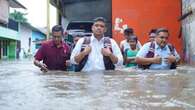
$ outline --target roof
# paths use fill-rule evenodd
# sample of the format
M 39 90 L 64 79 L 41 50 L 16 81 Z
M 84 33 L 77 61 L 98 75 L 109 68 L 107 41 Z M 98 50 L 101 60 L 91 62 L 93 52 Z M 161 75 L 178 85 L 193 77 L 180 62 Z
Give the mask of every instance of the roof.
M 41 33 L 45 35 L 47 34 L 42 30 L 43 29 L 37 28 L 28 23 L 20 23 L 20 24 L 29 28 L 33 30 L 34 31 L 40 32 Z
M 10 7 L 15 8 L 19 8 L 28 9 L 16 0 L 8 0 L 10 5 Z

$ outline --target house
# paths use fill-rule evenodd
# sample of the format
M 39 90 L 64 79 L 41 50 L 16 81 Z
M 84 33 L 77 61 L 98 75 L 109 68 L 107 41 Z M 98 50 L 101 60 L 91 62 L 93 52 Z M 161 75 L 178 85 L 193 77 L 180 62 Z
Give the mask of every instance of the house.
M 15 0 L 0 0 L 0 10 L 4 10 L 2 11 L 0 11 L 0 59 L 9 59 L 22 58 L 26 57 L 30 55 L 32 56 L 35 52 L 37 48 L 41 45 L 41 41 L 45 40 L 46 38 L 46 37 L 45 33 L 27 23 L 20 23 L 12 19 L 9 19 L 9 6 L 13 8 L 21 8 L 26 9 L 25 7 Z
M 42 41 L 44 41 L 46 38 L 46 34 L 38 29 L 34 27 L 27 23 L 20 23 L 19 33 L 20 35 L 20 58 L 24 58 L 29 56 L 30 55 L 34 55 L 36 51 L 40 46 Z
M 13 20 L 9 19 L 9 7 L 16 8 L 20 8 L 27 9 L 24 6 L 17 1 L 15 0 L 0 0 L 0 32 L 0 59 L 12 58 L 16 58 L 17 56 L 17 54 L 16 54 L 19 50 L 19 45 L 18 43 L 20 38 L 19 33 L 19 23 Z

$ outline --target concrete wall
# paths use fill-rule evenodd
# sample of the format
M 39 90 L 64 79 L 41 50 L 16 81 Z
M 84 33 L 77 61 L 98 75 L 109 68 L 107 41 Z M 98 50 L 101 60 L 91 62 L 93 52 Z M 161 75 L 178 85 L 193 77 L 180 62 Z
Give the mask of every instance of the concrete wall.
M 183 38 L 185 43 L 184 48 L 185 55 L 185 59 L 187 62 L 187 63 L 195 65 L 195 42 L 194 44 L 195 40 L 195 0 L 182 0 L 182 13 L 184 14 L 190 11 L 191 10 L 193 10 L 193 14 L 192 14 L 184 19 L 183 21 L 182 19 L 182 26 Z
M 29 38 L 33 37 L 32 36 L 32 29 L 31 29 L 28 27 L 24 25 L 20 24 L 19 32 L 20 34 L 21 47 L 21 51 L 23 54 L 23 52 L 27 53 L 30 48 L 29 45 Z

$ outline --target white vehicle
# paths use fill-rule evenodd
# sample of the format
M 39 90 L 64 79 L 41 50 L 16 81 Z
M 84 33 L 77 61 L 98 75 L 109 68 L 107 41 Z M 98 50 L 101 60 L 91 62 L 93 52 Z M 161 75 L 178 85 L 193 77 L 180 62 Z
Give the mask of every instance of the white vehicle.
M 91 36 L 92 32 L 91 28 L 93 24 L 93 22 L 91 21 L 71 21 L 67 26 L 66 30 L 65 41 L 69 44 L 73 43 L 73 37 L 77 36 L 82 37 L 87 36 Z

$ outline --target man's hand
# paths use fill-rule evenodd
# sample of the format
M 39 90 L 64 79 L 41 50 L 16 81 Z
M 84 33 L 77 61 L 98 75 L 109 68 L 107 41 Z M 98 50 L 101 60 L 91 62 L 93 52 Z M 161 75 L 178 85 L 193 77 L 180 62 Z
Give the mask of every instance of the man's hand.
M 84 48 L 84 50 L 74 57 L 76 63 L 80 63 L 84 57 L 90 53 L 91 51 L 91 47 L 92 46 L 88 45 Z
M 169 64 L 171 64 L 176 61 L 176 57 L 172 55 L 168 56 L 166 59 L 165 57 L 166 60 L 165 61 Z
M 104 56 L 110 56 L 112 53 L 108 47 L 106 48 L 102 48 L 102 51 L 101 51 Z
M 153 58 L 153 63 L 156 64 L 160 64 L 162 59 L 160 56 L 157 56 Z
M 71 64 L 70 60 L 66 60 L 65 65 L 67 67 L 71 65 Z
M 101 53 L 103 54 L 101 55 L 108 56 L 111 60 L 114 65 L 115 64 L 118 62 L 118 58 L 112 53 L 109 47 L 105 48 L 102 48 Z
M 35 65 L 40 68 L 41 71 L 46 72 L 48 71 L 47 65 L 43 63 L 42 63 L 38 60 L 35 59 L 34 62 Z
M 91 46 L 87 45 L 89 46 L 86 46 L 83 52 L 86 54 L 84 55 L 88 55 L 91 51 Z
M 46 72 L 48 71 L 47 65 L 43 63 L 40 63 L 40 67 L 39 65 L 41 71 Z

